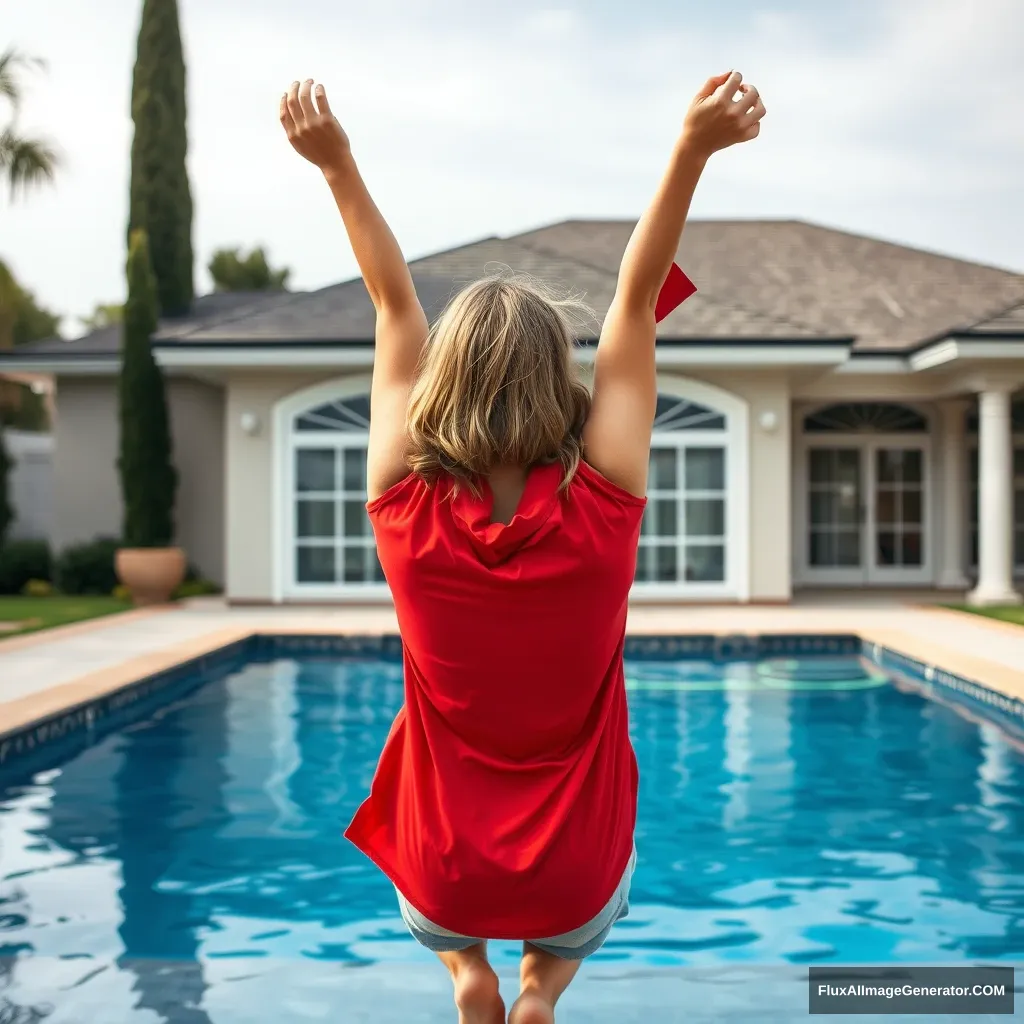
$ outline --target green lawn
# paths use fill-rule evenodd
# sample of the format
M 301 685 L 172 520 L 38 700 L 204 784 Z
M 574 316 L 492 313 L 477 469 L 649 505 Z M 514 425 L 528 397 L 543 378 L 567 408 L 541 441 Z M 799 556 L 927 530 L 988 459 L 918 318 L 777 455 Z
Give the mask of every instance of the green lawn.
M 978 608 L 967 606 L 956 605 L 951 607 L 957 610 L 1024 626 L 1024 606 L 999 606 L 984 608 Z
M 10 597 L 0 596 L 0 644 L 4 638 L 124 611 L 130 608 L 132 604 L 112 597 L 96 596 Z

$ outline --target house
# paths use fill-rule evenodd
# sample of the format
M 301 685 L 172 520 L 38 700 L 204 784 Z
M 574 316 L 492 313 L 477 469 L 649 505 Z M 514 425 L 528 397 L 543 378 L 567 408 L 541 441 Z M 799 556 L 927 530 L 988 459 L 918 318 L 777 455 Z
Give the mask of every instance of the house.
M 650 491 L 635 584 L 636 599 L 786 603 L 797 587 L 969 588 L 978 603 L 1015 602 L 1014 580 L 1024 569 L 1024 275 L 796 221 L 692 221 L 688 226 L 678 260 L 700 290 L 658 326 L 659 400 L 651 460 Z M 210 295 L 198 300 L 189 318 L 163 322 L 153 344 L 168 378 L 179 486 L 178 534 L 192 561 L 237 603 L 364 600 L 387 596 L 363 506 L 368 393 L 373 354 L 373 310 L 360 279 L 308 293 Z M 0 373 L 50 375 L 56 382 L 54 541 L 57 545 L 119 531 L 116 388 L 120 341 L 117 327 L 68 342 L 46 341 L 0 356 Z M 435 316 L 457 286 L 502 264 L 583 293 L 600 317 L 607 308 L 632 222 L 567 221 L 508 238 L 493 237 L 414 261 L 411 268 L 424 306 Z M 579 360 L 586 374 L 596 349 L 592 330 L 580 339 Z

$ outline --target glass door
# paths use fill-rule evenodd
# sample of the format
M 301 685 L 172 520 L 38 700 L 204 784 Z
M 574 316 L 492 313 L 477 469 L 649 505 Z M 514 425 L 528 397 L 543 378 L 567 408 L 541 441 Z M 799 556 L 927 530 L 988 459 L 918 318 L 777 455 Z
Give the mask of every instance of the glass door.
M 926 453 L 923 445 L 902 443 L 894 444 L 878 442 L 871 445 L 871 501 L 866 525 L 870 544 L 870 556 L 868 562 L 868 578 L 871 583 L 924 583 L 929 581 L 926 523 L 925 518 L 927 483 L 926 474 Z
M 806 561 L 809 578 L 825 584 L 862 583 L 865 579 L 864 529 L 865 501 L 864 461 L 862 447 L 853 444 L 838 446 L 814 446 L 809 448 L 807 466 L 807 507 Z

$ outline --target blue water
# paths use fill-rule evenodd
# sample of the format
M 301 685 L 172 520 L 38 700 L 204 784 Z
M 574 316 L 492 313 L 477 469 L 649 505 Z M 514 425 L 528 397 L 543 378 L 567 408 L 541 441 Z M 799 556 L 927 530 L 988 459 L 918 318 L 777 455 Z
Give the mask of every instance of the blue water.
M 340 834 L 368 787 L 379 750 L 401 700 L 401 666 L 382 662 L 283 660 L 249 665 L 22 785 L 0 790 L 0 1021 L 43 1020 L 14 1013 L 48 1013 L 47 1024 L 343 1020 L 334 1001 L 343 967 L 387 967 L 431 963 L 402 929 L 390 885 Z M 854 659 L 732 665 L 642 662 L 628 664 L 632 730 L 641 772 L 637 870 L 629 915 L 594 962 L 630 972 L 730 965 L 1006 961 L 1024 959 L 1024 756 L 997 730 L 885 682 Z M 511 967 L 519 951 L 512 943 L 495 943 L 491 958 Z M 302 999 L 285 995 L 303 977 Z

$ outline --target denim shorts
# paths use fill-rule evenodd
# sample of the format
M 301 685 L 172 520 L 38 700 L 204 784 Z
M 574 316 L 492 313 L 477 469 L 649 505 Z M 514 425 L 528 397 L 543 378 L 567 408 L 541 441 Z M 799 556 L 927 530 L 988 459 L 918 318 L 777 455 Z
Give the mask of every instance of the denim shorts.
M 590 921 L 566 934 L 540 939 L 529 939 L 530 944 L 561 959 L 582 960 L 596 952 L 605 942 L 614 924 L 628 915 L 629 909 L 628 899 L 632 877 L 636 866 L 637 854 L 635 845 L 630 861 L 617 889 L 605 907 Z M 431 922 L 411 906 L 400 892 L 396 890 L 401 914 L 405 924 L 415 940 L 428 949 L 436 953 L 460 951 L 485 941 L 485 937 L 471 937 L 452 932 Z

